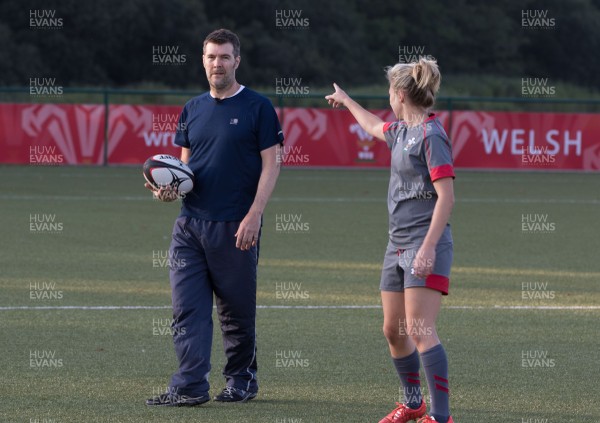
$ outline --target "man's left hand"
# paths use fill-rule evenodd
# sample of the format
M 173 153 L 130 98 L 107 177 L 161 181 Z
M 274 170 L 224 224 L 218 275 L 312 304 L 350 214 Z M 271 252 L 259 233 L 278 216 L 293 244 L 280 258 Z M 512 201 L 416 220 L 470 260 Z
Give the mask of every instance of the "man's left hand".
M 241 222 L 238 230 L 235 235 L 237 239 L 236 242 L 236 247 L 244 251 L 249 249 L 257 244 L 259 235 L 261 220 L 261 213 L 250 211 L 248 213 Z

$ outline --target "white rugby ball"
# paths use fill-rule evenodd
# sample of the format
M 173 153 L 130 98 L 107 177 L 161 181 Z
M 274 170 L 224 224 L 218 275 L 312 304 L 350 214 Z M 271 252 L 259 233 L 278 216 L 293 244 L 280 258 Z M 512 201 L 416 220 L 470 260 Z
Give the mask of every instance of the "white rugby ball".
M 180 194 L 185 194 L 191 191 L 194 185 L 194 174 L 188 166 L 175 156 L 162 154 L 158 154 L 151 157 L 146 160 L 143 166 L 143 175 L 147 182 L 156 189 L 163 187 L 171 187 Z

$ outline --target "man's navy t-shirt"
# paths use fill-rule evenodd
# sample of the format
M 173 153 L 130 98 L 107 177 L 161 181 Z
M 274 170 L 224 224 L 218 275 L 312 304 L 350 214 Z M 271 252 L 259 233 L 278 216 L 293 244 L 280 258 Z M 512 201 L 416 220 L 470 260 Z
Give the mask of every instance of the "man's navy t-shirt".
M 181 215 L 213 221 L 239 221 L 244 218 L 254 201 L 262 168 L 261 151 L 283 142 L 283 135 L 277 115 L 270 101 L 265 97 L 243 86 L 234 96 L 221 100 L 216 100 L 208 92 L 192 99 L 185 106 L 180 116 L 178 130 L 175 137 L 175 144 L 192 150 L 188 164 L 194 174 L 194 188 L 183 200 Z

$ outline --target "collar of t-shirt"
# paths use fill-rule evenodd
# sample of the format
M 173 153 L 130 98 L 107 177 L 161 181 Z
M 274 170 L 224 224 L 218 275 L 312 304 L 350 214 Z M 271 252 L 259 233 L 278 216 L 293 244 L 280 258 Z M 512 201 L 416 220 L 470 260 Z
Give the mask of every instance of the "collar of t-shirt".
M 240 88 L 232 95 L 228 97 L 222 98 L 217 99 L 217 100 L 221 100 L 221 101 L 225 99 L 233 97 L 239 94 L 245 87 L 244 85 L 240 85 Z M 216 99 L 215 97 L 212 96 L 209 91 L 209 96 L 210 94 L 211 98 Z

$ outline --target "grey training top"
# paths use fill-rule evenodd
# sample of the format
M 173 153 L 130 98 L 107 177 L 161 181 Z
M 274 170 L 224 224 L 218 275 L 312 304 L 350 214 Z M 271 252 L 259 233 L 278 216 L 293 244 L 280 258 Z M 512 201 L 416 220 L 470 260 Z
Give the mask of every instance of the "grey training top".
M 390 240 L 397 246 L 406 246 L 418 239 L 424 238 L 430 225 L 437 197 L 433 182 L 439 179 L 449 177 L 455 178 L 453 167 L 451 144 L 440 122 L 434 114 L 430 114 L 429 118 L 416 127 L 408 128 L 406 121 L 390 122 L 384 124 L 384 133 L 386 141 L 391 151 L 391 175 L 388 194 L 389 228 Z

